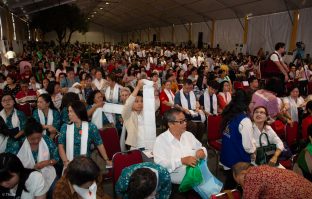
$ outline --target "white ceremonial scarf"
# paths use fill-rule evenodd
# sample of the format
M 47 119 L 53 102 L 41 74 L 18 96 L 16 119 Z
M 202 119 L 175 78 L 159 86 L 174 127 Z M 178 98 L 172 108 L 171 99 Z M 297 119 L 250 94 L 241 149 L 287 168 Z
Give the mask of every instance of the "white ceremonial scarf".
M 96 87 L 98 90 L 102 90 L 103 89 L 104 79 L 102 79 L 99 81 L 98 79 L 94 79 L 93 82 Z
M 66 138 L 66 155 L 69 161 L 72 161 L 74 157 L 74 125 L 76 124 L 72 123 L 74 124 L 67 125 Z M 88 122 L 83 121 L 81 125 L 82 127 L 80 149 L 80 155 L 86 155 L 87 151 L 88 139 L 88 129 L 89 127 Z
M 120 144 L 121 150 L 122 152 L 127 150 L 126 147 L 125 141 L 126 139 L 126 129 L 125 125 L 123 125 L 121 134 L 120 139 Z
M 96 125 L 98 129 L 99 129 L 103 128 L 103 117 L 102 113 L 104 113 L 110 123 L 115 123 L 115 121 L 113 115 L 114 114 L 108 113 L 104 112 L 103 108 L 97 108 L 92 115 L 92 117 L 91 122 Z
M 204 105 L 205 111 L 210 113 L 210 105 L 211 107 L 210 97 L 208 93 L 208 88 L 206 88 L 204 94 Z M 215 94 L 213 94 L 213 114 L 215 114 L 216 116 L 217 112 L 217 98 Z
M 97 188 L 97 184 L 94 182 L 88 189 L 82 188 L 74 184 L 73 187 L 73 188 L 82 199 L 94 199 L 98 198 L 96 196 Z
M 5 152 L 7 144 L 8 138 L 8 136 L 3 136 L 5 135 L 0 134 L 0 153 L 1 153 Z
M 16 109 L 13 109 L 12 122 L 11 120 L 13 127 L 13 128 L 17 128 L 18 126 L 19 130 L 21 130 L 20 125 L 20 123 L 19 118 L 18 118 Z M 6 124 L 7 117 L 4 108 L 0 113 L 0 115 L 3 119 Z
M 53 110 L 51 109 L 49 109 L 48 113 L 47 122 L 46 124 L 44 113 L 39 109 L 36 110 L 38 110 L 39 120 L 40 118 L 40 123 L 43 125 L 53 125 Z M 43 134 L 46 135 L 46 130 L 45 131 L 44 129 Z
M 28 139 L 26 138 L 24 142 L 17 155 L 23 164 L 25 168 L 33 169 L 36 163 L 35 162 Z M 52 166 L 46 166 L 40 170 L 44 178 L 45 182 L 45 190 L 48 190 L 52 184 L 56 177 L 56 172 L 54 167 Z M 49 149 L 46 143 L 42 137 L 39 143 L 38 153 L 37 162 L 38 163 L 42 161 L 50 160 L 50 156 Z
M 156 129 L 155 108 L 155 99 L 154 92 L 153 81 L 151 81 L 144 79 L 143 94 L 143 108 L 144 128 L 144 143 L 145 149 L 149 150 L 153 150 L 153 147 L 156 140 Z
M 164 91 L 168 98 L 170 103 L 173 104 L 174 104 L 174 95 L 171 90 L 164 89 Z
M 105 93 L 105 97 L 107 101 L 109 101 L 113 103 L 118 103 L 119 96 L 120 84 L 119 86 L 116 82 L 115 85 L 116 86 L 114 86 L 112 99 L 110 99 L 110 95 L 111 89 L 110 85 L 109 88 L 108 86 Z
M 231 94 L 229 92 L 223 93 L 225 92 L 220 92 L 219 95 L 221 95 L 226 103 L 227 104 L 229 104 L 231 100 Z
M 299 121 L 298 114 L 298 103 L 296 103 L 296 102 L 293 98 L 289 97 L 288 96 L 289 104 L 289 112 L 291 117 L 293 121 Z M 297 102 L 301 99 L 297 98 Z
M 183 87 L 180 91 L 180 98 L 181 104 L 183 108 L 189 109 L 188 104 L 188 102 L 183 92 Z M 189 92 L 190 98 L 191 110 L 195 110 L 196 108 L 196 99 L 195 95 L 193 91 L 191 91 Z

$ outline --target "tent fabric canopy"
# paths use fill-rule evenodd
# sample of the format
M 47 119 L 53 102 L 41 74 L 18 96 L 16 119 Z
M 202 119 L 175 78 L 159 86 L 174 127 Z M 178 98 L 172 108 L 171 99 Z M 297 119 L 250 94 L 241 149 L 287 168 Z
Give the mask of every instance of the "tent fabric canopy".
M 224 19 L 243 18 L 248 14 L 255 16 L 292 10 L 312 7 L 312 1 L 304 0 L 215 0 L 22 0 L 1 0 L 8 6 L 11 11 L 20 16 L 25 16 L 46 9 L 60 5 L 71 3 L 75 3 L 87 14 L 91 21 L 95 23 L 119 32 L 126 32 L 136 30 L 145 29 L 149 27 L 161 27 L 180 24 L 201 22 L 213 19 L 219 20 Z

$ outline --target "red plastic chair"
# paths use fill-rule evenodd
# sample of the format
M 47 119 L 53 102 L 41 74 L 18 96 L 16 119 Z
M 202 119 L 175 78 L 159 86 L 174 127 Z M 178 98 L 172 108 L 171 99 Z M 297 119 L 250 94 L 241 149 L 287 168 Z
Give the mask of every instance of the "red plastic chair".
M 296 144 L 298 136 L 298 122 L 293 122 L 293 126 L 291 127 L 288 123 L 286 126 L 286 141 L 289 147 L 294 146 L 292 145 Z M 282 165 L 287 169 L 292 169 L 293 167 L 294 161 L 294 157 L 297 155 L 293 155 L 290 159 L 285 160 L 281 160 L 280 163 Z
M 282 139 L 285 137 L 285 125 L 282 121 L 278 120 L 275 120 L 271 125 L 272 128 L 278 136 Z
M 110 160 L 112 160 L 114 154 L 120 152 L 121 152 L 121 150 L 119 138 L 118 133 L 116 128 L 112 127 L 113 128 L 109 128 L 102 130 L 100 130 L 99 133 L 103 142 L 107 155 Z M 104 179 L 106 179 L 107 180 L 112 178 L 113 174 L 113 173 L 112 169 L 108 169 L 108 173 L 104 174 Z
M 115 186 L 115 184 L 120 176 L 123 169 L 134 164 L 142 163 L 143 162 L 142 155 L 140 150 L 132 150 L 124 152 L 119 152 L 114 155 L 112 160 L 113 164 L 113 186 Z
M 240 89 L 244 89 L 244 86 L 242 82 L 234 81 L 233 84 L 234 89 L 236 90 Z
M 109 159 L 112 159 L 114 154 L 118 152 L 121 152 L 120 141 L 120 139 L 116 128 L 112 127 L 113 128 L 107 128 L 103 130 L 100 130 L 99 133 L 102 139 L 104 147 L 105 147 L 106 151 L 107 154 Z
M 286 141 L 289 147 L 293 146 L 297 141 L 298 135 L 298 122 L 293 122 L 293 126 L 291 127 L 288 123 L 286 126 Z
M 309 82 L 308 85 L 308 93 L 309 95 L 312 94 L 312 82 Z
M 239 199 L 241 198 L 241 194 L 240 193 L 237 189 L 232 189 L 234 190 L 225 191 L 221 193 L 214 195 L 211 196 L 210 199 Z
M 312 116 L 310 116 L 306 117 L 304 120 L 303 118 L 302 125 L 302 139 L 307 140 L 308 140 L 308 134 L 307 130 L 310 124 L 311 126 L 312 122 Z
M 222 135 L 222 134 L 220 131 L 220 126 L 222 119 L 221 115 L 217 115 L 219 116 L 208 116 L 208 124 L 207 131 L 208 149 L 211 149 L 215 154 L 217 159 L 216 164 L 216 173 L 217 175 L 219 160 L 219 153 L 221 149 L 222 145 L 221 139 Z

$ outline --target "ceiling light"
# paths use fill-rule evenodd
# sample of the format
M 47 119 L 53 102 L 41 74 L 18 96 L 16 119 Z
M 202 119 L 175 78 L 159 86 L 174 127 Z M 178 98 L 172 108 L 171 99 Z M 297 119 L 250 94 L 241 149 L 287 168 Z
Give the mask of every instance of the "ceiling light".
M 100 11 L 101 10 L 104 8 L 100 7 Z
M 94 16 L 95 15 L 91 15 L 92 19 Z
M 111 3 L 107 2 L 104 4 L 108 5 Z
M 92 13 L 96 14 L 98 12 L 95 11 Z
M 89 16 L 87 19 L 90 20 Z

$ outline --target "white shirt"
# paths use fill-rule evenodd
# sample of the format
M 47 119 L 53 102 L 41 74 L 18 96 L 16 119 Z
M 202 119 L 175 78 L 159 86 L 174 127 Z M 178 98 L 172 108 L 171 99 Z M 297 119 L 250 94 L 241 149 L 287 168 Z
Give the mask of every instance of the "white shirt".
M 277 135 L 273 129 L 272 130 L 271 126 L 267 125 L 265 127 L 261 132 L 255 124 L 253 124 L 253 136 L 256 142 L 256 146 L 259 147 L 260 147 L 260 142 L 259 138 L 261 134 L 262 133 L 266 133 L 268 137 L 270 144 L 276 144 L 276 147 L 282 151 L 284 150 L 284 146 L 282 141 L 281 140 Z M 263 135 L 261 138 L 262 147 L 263 146 L 267 146 L 268 144 L 266 137 Z
M 277 51 L 274 51 L 274 55 L 273 53 L 270 57 L 270 61 L 271 60 L 274 62 L 278 62 L 280 59 L 280 62 L 283 62 L 282 57 Z M 278 55 L 279 56 L 276 55 L 277 53 Z
M 194 136 L 191 132 L 185 131 L 181 136 L 180 140 L 177 140 L 171 133 L 168 128 L 168 130 L 161 134 L 157 137 L 155 142 L 153 151 L 155 163 L 167 168 L 170 174 L 172 183 L 176 184 L 180 184 L 186 172 L 186 165 L 182 165 L 181 158 L 188 156 L 195 156 L 197 150 L 203 149 L 207 158 L 207 151 L 205 147 L 202 147 L 202 145 Z
M 106 87 L 106 83 L 108 81 L 102 78 L 99 82 L 99 80 L 95 78 L 92 83 L 95 85 L 98 90 L 104 90 Z
M 242 137 L 242 141 L 243 147 L 246 152 L 250 154 L 254 153 L 256 150 L 256 142 L 253 137 L 253 126 L 251 121 L 249 118 L 245 118 L 240 122 L 239 127 L 239 132 L 241 133 Z
M 31 173 L 25 183 L 25 186 L 28 191 L 29 192 L 25 192 L 23 189 L 21 197 L 23 199 L 34 199 L 35 197 L 44 195 L 48 190 L 45 190 L 44 187 L 44 179 L 41 173 L 36 171 Z M 17 190 L 17 186 L 10 190 L 10 193 L 13 195 L 11 196 L 15 196 Z

